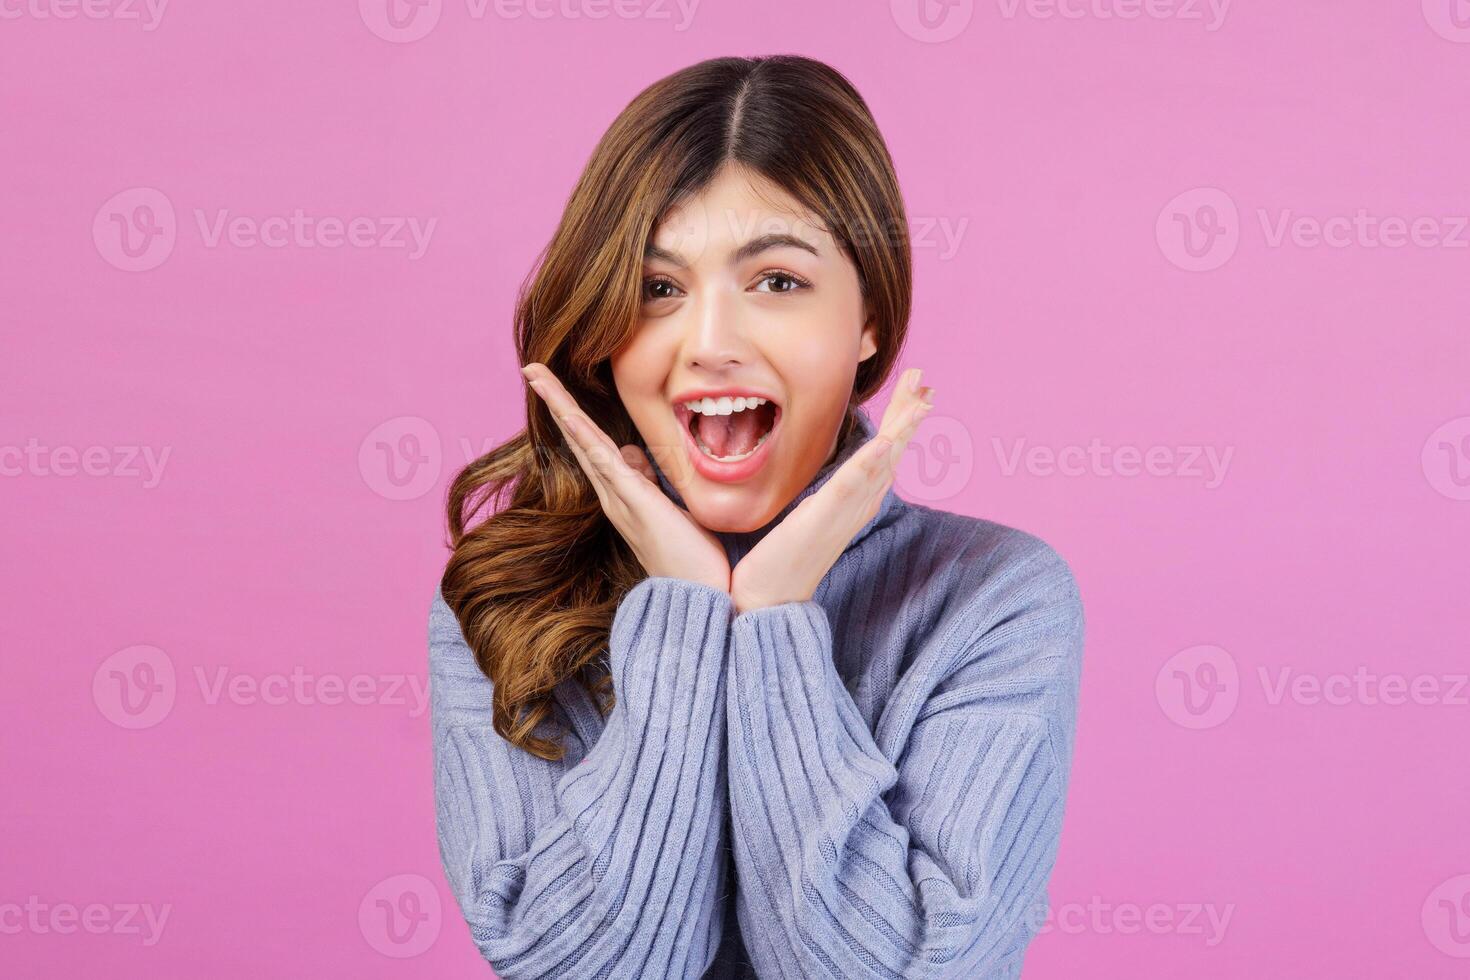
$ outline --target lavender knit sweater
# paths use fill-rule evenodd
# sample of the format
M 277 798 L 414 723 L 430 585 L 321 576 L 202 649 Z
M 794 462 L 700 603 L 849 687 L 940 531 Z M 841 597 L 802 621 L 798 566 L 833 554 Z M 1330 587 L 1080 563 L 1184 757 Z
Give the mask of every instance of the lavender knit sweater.
M 479 951 L 503 978 L 1014 978 L 1047 905 L 1047 882 L 1057 854 L 1073 751 L 1083 640 L 1083 612 L 1074 578 L 1061 558 L 1040 539 L 994 523 L 907 503 L 890 491 L 809 600 L 735 614 L 727 593 L 680 579 L 653 576 L 633 587 L 616 610 L 608 659 L 618 699 L 606 720 L 571 682 L 556 689 L 559 714 L 571 731 L 566 758 L 553 764 L 509 745 L 491 727 L 491 683 L 478 669 L 453 614 L 436 591 L 429 626 L 437 830 L 444 869 Z M 733 564 L 875 432 L 861 409 L 858 430 L 804 491 L 759 532 L 720 535 Z M 664 493 L 683 503 L 661 472 Z

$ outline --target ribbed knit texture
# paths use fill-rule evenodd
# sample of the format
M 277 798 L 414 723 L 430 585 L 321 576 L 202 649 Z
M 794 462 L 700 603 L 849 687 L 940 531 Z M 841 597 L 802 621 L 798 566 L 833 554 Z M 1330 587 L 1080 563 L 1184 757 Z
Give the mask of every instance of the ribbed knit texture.
M 503 978 L 1015 978 L 1048 901 L 1046 885 L 1057 855 L 1074 743 L 1084 624 L 1079 593 L 1066 563 L 1041 540 L 998 524 L 905 502 L 890 490 L 810 600 L 735 614 L 729 595 L 675 578 L 649 577 L 627 593 L 615 614 L 608 654 L 618 700 L 606 720 L 570 681 L 557 688 L 559 715 L 573 732 L 565 760 L 553 764 L 509 746 L 491 727 L 491 684 L 479 670 L 451 611 L 436 591 L 429 626 L 437 820 L 444 869 L 480 952 Z M 860 409 L 854 434 L 795 500 L 758 532 L 719 535 L 734 563 L 875 433 L 871 419 Z M 666 494 L 683 503 L 663 473 L 655 471 Z

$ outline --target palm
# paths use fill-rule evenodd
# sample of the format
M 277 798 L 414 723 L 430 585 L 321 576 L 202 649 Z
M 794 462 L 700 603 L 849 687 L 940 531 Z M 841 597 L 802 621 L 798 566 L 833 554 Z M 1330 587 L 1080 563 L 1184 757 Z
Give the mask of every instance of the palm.
M 871 452 L 850 457 L 820 490 L 803 500 L 742 559 L 732 573 L 732 592 L 738 592 L 743 600 L 754 607 L 808 599 L 859 528 L 872 517 L 888 485 L 877 473 L 886 467 L 886 459 Z
M 636 510 L 647 516 L 650 532 L 659 540 L 660 550 L 682 555 L 682 564 L 693 569 L 699 581 L 730 581 L 730 568 L 723 544 L 713 532 L 698 523 L 689 512 L 669 498 L 657 483 L 653 471 L 641 449 L 632 445 L 623 447 L 622 456 L 643 478 L 637 481 L 630 481 L 629 492 L 639 498 Z
M 534 361 L 522 370 L 532 387 L 545 403 L 596 494 L 605 516 L 627 543 L 648 575 L 684 579 L 728 592 L 730 584 L 730 568 L 721 542 L 664 494 L 656 482 L 652 466 L 643 450 L 634 444 L 620 447 L 577 406 L 576 402 L 546 366 Z
M 876 513 L 893 479 L 895 465 L 931 404 L 927 399 L 930 390 L 902 385 L 886 409 L 876 437 L 848 458 L 819 490 L 806 498 L 756 544 L 731 573 L 731 591 L 739 611 L 810 599 L 818 586 L 855 535 Z M 917 386 L 917 374 L 909 376 Z

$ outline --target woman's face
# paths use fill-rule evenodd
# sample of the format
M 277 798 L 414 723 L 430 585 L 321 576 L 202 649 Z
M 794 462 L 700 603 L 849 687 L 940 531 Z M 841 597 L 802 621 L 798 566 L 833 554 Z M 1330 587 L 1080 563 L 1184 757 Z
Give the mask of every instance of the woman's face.
M 664 216 L 645 254 L 641 316 L 630 340 L 611 361 L 618 394 L 660 469 L 668 476 L 697 522 L 713 531 L 750 531 L 765 525 L 805 487 L 835 452 L 837 433 L 851 395 L 858 364 L 876 352 L 875 330 L 864 305 L 856 268 L 831 237 L 782 189 L 747 169 L 728 165 L 700 195 L 687 199 Z M 737 397 L 767 399 L 737 412 Z

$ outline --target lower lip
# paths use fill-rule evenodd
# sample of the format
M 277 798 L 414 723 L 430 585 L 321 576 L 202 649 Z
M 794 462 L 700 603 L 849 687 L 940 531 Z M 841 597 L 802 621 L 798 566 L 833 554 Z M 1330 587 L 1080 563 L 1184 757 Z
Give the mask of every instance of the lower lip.
M 748 479 L 753 476 L 762 468 L 769 457 L 781 427 L 782 411 L 778 406 L 774 417 L 772 427 L 761 444 L 746 458 L 731 462 L 724 462 L 714 459 L 701 450 L 687 424 L 681 425 L 693 467 L 703 477 L 714 482 L 735 483 Z M 683 424 L 686 419 L 678 419 Z

